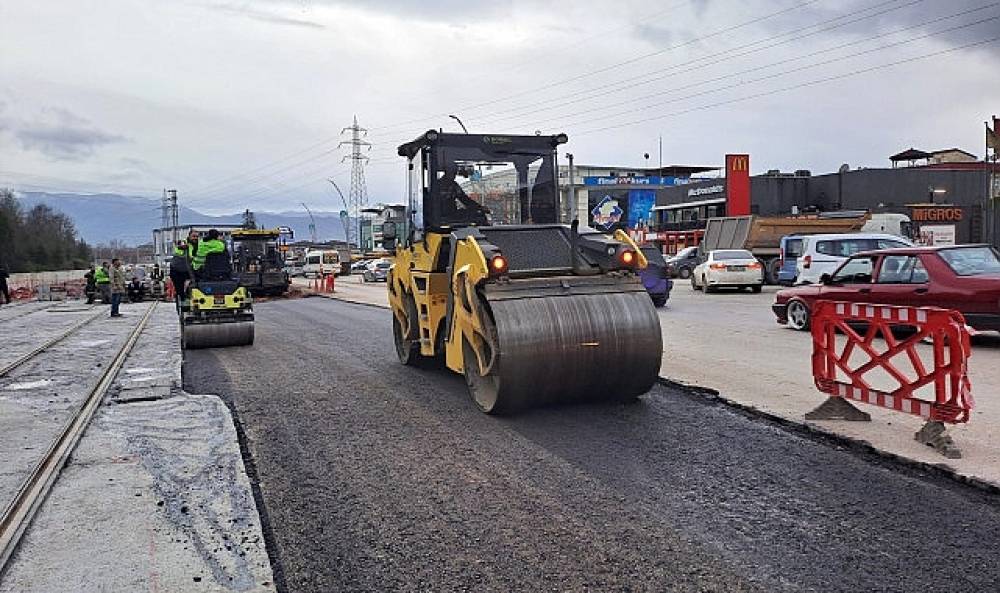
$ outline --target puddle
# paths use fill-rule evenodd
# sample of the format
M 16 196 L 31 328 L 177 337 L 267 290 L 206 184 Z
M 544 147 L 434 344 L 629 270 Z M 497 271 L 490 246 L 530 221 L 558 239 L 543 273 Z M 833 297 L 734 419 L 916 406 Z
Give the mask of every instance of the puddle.
M 53 382 L 51 379 L 42 379 L 41 380 L 17 383 L 13 383 L 7 386 L 6 390 L 16 391 L 17 390 L 28 390 L 43 387 Z

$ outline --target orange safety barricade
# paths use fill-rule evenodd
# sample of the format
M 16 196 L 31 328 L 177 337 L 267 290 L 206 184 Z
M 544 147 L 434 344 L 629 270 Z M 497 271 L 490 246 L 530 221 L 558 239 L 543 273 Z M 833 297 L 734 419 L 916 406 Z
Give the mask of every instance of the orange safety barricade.
M 831 396 L 858 401 L 919 416 L 931 421 L 954 423 L 967 422 L 974 404 L 968 373 L 968 359 L 971 354 L 970 332 L 960 312 L 931 307 L 911 307 L 824 301 L 818 301 L 813 306 L 811 326 L 813 341 L 812 367 L 815 384 L 819 390 Z M 877 369 L 899 385 L 895 390 L 883 391 L 873 388 L 865 375 Z M 917 348 L 924 340 L 930 340 L 934 363 L 927 365 L 920 357 Z M 917 395 L 917 390 L 933 384 L 934 402 Z M 911 327 L 914 332 L 899 339 L 892 328 Z M 901 368 L 893 361 L 902 357 L 909 361 L 912 370 Z M 859 324 L 868 325 L 863 334 L 853 329 Z M 837 348 L 838 332 L 842 334 L 843 348 Z M 856 363 L 858 358 L 866 359 L 860 364 Z
M 325 291 L 329 293 L 335 292 L 335 275 L 331 273 L 331 274 L 327 276 L 325 286 Z

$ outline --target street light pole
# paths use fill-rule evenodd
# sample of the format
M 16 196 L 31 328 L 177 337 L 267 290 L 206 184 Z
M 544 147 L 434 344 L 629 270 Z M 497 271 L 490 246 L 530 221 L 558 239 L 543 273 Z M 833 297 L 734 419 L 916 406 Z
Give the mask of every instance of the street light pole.
M 578 209 L 576 194 L 574 170 L 574 155 L 571 153 L 566 153 L 569 166 L 569 179 L 568 196 L 569 206 L 568 211 L 570 222 L 577 218 L 577 207 Z
M 448 117 L 454 119 L 460 125 L 463 130 L 465 134 L 468 134 L 468 131 L 466 127 L 462 121 L 460 120 L 458 116 L 449 114 Z

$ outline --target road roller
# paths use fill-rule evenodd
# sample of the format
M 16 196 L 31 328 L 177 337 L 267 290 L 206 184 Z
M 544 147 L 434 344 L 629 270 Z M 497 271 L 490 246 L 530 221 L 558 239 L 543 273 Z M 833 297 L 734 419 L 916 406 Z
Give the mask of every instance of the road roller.
M 657 379 L 662 353 L 662 340 L 658 316 L 637 274 L 647 263 L 634 241 L 624 231 L 601 232 L 574 221 L 560 224 L 557 147 L 568 140 L 565 134 L 542 136 L 454 134 L 431 130 L 398 148 L 398 154 L 406 159 L 408 204 L 404 209 L 387 208 L 382 217 L 383 246 L 394 254 L 387 281 L 396 353 L 403 365 L 444 367 L 464 375 L 472 401 L 481 411 L 491 414 L 513 413 L 542 404 L 590 401 L 631 401 L 649 390 Z
M 234 276 L 228 253 L 208 255 L 203 269 L 193 278 L 181 302 L 180 312 L 182 343 L 182 349 L 194 349 L 252 345 L 254 340 L 254 319 L 251 294 Z

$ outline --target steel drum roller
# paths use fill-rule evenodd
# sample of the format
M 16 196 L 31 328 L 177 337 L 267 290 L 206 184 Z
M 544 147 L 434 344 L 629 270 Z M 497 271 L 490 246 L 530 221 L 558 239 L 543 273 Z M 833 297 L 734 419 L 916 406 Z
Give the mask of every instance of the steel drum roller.
M 486 411 L 509 411 L 550 402 L 629 400 L 647 392 L 657 379 L 661 363 L 662 337 L 658 317 L 647 294 L 633 291 L 534 298 L 488 300 L 495 324 L 493 330 L 499 349 L 497 358 L 487 378 L 475 373 L 466 373 L 477 404 Z
M 184 325 L 182 329 L 183 333 L 184 348 L 191 349 L 252 345 L 254 341 L 254 323 L 250 321 L 241 321 L 239 322 L 191 324 Z

